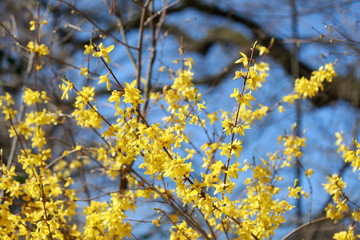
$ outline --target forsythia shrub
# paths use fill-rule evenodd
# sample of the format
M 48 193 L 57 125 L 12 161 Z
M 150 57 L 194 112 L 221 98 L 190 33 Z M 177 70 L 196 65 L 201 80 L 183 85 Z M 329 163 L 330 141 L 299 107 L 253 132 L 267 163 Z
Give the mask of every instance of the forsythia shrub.
M 255 61 L 254 56 L 258 49 L 261 53 L 269 51 L 265 47 L 253 45 L 250 57 L 243 53 L 237 62 L 240 70 L 235 72 L 234 80 L 242 83 L 241 89 L 235 88 L 229 97 L 234 99 L 234 111 L 220 109 L 209 113 L 201 94 L 192 82 L 194 61 L 190 58 L 175 60 L 181 65 L 176 72 L 169 71 L 173 81 L 171 85 L 164 87 L 162 91 L 152 92 L 148 101 L 143 97 L 137 80 L 121 83 L 111 69 L 111 52 L 115 45 L 91 44 L 85 46 L 84 54 L 100 60 L 109 71 L 99 78 L 99 85 L 105 84 L 108 92 L 108 103 L 113 106 L 111 121 L 101 114 L 96 103 L 95 85 L 87 85 L 78 89 L 66 73 L 59 80 L 62 93 L 61 100 L 68 101 L 74 97 L 71 113 L 64 113 L 51 107 L 52 100 L 45 91 L 28 88 L 24 90 L 22 101 L 28 107 L 24 117 L 20 118 L 13 99 L 9 92 L 0 97 L 0 105 L 2 113 L 9 126 L 9 135 L 20 143 L 22 149 L 16 158 L 26 176 L 23 181 L 19 180 L 14 166 L 1 165 L 0 189 L 2 193 L 0 230 L 4 239 L 118 239 L 132 236 L 133 224 L 127 218 L 127 212 L 136 210 L 143 201 L 160 201 L 168 207 L 156 207 L 157 216 L 148 221 L 156 226 L 169 228 L 170 239 L 224 239 L 225 235 L 237 239 L 269 239 L 285 221 L 284 214 L 294 208 L 291 199 L 309 195 L 298 185 L 280 187 L 284 178 L 278 174 L 280 169 L 292 168 L 306 145 L 306 138 L 291 133 L 279 137 L 279 149 L 256 161 L 248 161 L 241 158 L 244 146 L 241 140 L 249 128 L 257 128 L 256 123 L 275 110 L 284 111 L 288 105 L 301 98 L 311 98 L 323 89 L 324 80 L 330 82 L 336 74 L 331 63 L 321 67 L 308 78 L 302 77 L 295 80 L 294 92 L 287 94 L 275 106 L 255 105 L 253 93 L 266 84 L 269 68 L 267 63 Z M 76 188 L 72 173 L 79 167 L 92 166 L 94 158 L 100 167 L 101 173 L 114 180 L 125 180 L 127 186 L 107 195 L 107 200 L 90 199 L 81 213 L 77 212 L 81 199 L 77 198 L 80 189 Z M 88 146 L 75 144 L 70 148 L 55 151 L 46 145 L 52 136 L 47 133 L 48 126 L 63 125 L 67 120 L 81 127 L 85 135 L 87 131 L 98 131 L 101 139 L 96 145 Z M 350 199 L 345 195 L 346 184 L 338 175 L 331 175 L 324 187 L 334 200 L 326 208 L 326 216 L 336 222 L 346 215 L 350 215 L 354 221 L 360 221 L 360 211 L 349 208 Z M 336 133 L 338 150 L 356 172 L 360 167 L 360 144 L 356 142 L 356 150 L 344 146 L 342 133 Z M 42 59 L 52 51 L 44 44 L 30 41 L 27 45 L 27 51 Z M 141 109 L 146 100 L 154 112 L 157 107 L 165 116 L 158 122 L 152 122 L 151 114 L 146 115 Z M 199 149 L 190 143 L 197 137 L 189 134 L 189 129 L 204 132 L 207 136 Z M 355 230 L 351 227 L 347 230 L 334 235 L 334 239 L 355 239 Z M 80 214 L 85 218 L 82 225 L 72 219 Z M 80 74 L 89 77 L 89 68 L 80 68 Z M 240 196 L 233 191 L 240 186 L 244 191 Z M 309 169 L 304 172 L 309 179 L 314 170 Z M 201 167 L 194 167 L 194 161 L 201 161 Z M 210 136 L 210 128 L 216 129 L 214 137 Z M 31 30 L 35 29 L 35 24 L 31 22 Z M 41 66 L 34 69 L 41 72 Z

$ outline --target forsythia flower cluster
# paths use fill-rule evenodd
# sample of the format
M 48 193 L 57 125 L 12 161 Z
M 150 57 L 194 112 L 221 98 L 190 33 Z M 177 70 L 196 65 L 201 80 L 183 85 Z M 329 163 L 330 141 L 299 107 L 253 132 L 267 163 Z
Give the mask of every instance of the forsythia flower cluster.
M 39 54 L 40 55 L 45 56 L 43 55 L 47 55 L 49 54 L 49 50 L 47 46 L 46 45 L 42 43 L 42 44 L 35 43 L 32 41 L 30 41 L 27 46 L 27 48 L 28 48 L 30 52 Z
M 46 108 L 46 104 L 51 101 L 46 92 L 25 89 L 22 102 L 31 108 L 22 119 L 18 119 L 14 101 L 9 93 L 0 97 L 0 106 L 5 120 L 9 120 L 9 135 L 22 143 L 23 148 L 18 155 L 18 161 L 25 175 L 20 181 L 14 166 L 1 165 L 0 189 L 3 193 L 1 206 L 2 218 L 0 229 L 10 239 L 18 238 L 83 239 L 119 239 L 131 236 L 134 227 L 128 219 L 127 212 L 136 211 L 140 201 L 159 199 L 173 210 L 169 214 L 166 207 L 157 211 L 158 217 L 151 222 L 156 226 L 169 226 L 170 239 L 216 239 L 229 234 L 235 239 L 269 239 L 285 220 L 284 214 L 293 208 L 288 198 L 297 198 L 301 195 L 307 196 L 304 190 L 295 184 L 285 189 L 279 187 L 283 179 L 278 173 L 278 169 L 292 167 L 293 159 L 301 157 L 306 138 L 291 135 L 279 136 L 279 143 L 283 145 L 278 151 L 251 163 L 242 159 L 243 142 L 242 138 L 250 128 L 254 128 L 273 109 L 263 105 L 253 106 L 253 93 L 265 83 L 269 68 L 268 64 L 256 61 L 243 53 L 237 62 L 243 69 L 235 73 L 234 79 L 242 82 L 243 88 L 234 90 L 230 97 L 235 99 L 236 110 L 208 112 L 201 94 L 192 82 L 193 76 L 192 68 L 194 61 L 190 58 L 179 60 L 184 65 L 172 77 L 173 84 L 164 87 L 162 91 L 151 94 L 150 103 L 154 109 L 157 105 L 166 115 L 158 122 L 153 122 L 138 109 L 145 102 L 136 80 L 119 84 L 117 89 L 110 84 L 110 72 L 100 78 L 99 84 L 105 83 L 109 92 L 108 103 L 114 103 L 111 121 L 104 116 L 96 105 L 95 86 L 83 85 L 80 91 L 65 75 L 61 80 L 62 99 L 68 100 L 72 90 L 76 94 L 70 114 L 66 114 Z M 113 180 L 122 182 L 118 191 L 108 194 L 105 202 L 98 199 L 88 199 L 88 205 L 82 209 L 85 220 L 83 229 L 72 221 L 80 200 L 74 184 L 73 173 L 78 168 L 91 167 L 91 160 L 96 162 L 101 172 Z M 48 126 L 62 125 L 67 120 L 83 128 L 96 132 L 103 142 L 87 146 L 75 144 L 59 151 L 58 147 L 50 148 Z M 282 101 L 291 103 L 298 98 L 313 97 L 322 87 L 323 80 L 330 81 L 335 74 L 332 64 L 328 64 L 314 72 L 310 79 L 296 79 L 294 93 L 287 96 Z M 339 176 L 333 175 L 324 188 L 331 194 L 336 205 L 329 205 L 326 209 L 328 218 L 337 220 L 350 211 L 343 191 L 346 185 Z M 113 44 L 107 48 L 102 44 L 96 45 L 85 45 L 84 54 L 103 59 L 103 64 L 111 64 L 110 53 L 114 48 Z M 345 162 L 351 163 L 355 170 L 359 170 L 359 144 L 355 142 L 356 150 L 349 150 L 341 144 Z M 198 149 L 192 144 L 194 129 L 203 130 L 208 137 Z M 47 47 L 30 42 L 28 46 L 30 51 L 43 55 L 49 54 Z M 207 133 L 211 126 L 221 126 L 221 131 L 211 136 Z M 353 230 L 333 236 L 337 239 L 353 234 Z M 244 189 L 242 197 L 235 191 L 241 184 Z M 88 77 L 89 69 L 81 69 L 81 74 Z M 359 221 L 359 212 L 353 212 L 355 221 Z M 267 53 L 267 49 L 262 46 L 261 51 Z M 309 168 L 307 176 L 313 172 Z
M 323 84 L 324 81 L 328 82 L 332 82 L 332 78 L 336 76 L 336 73 L 334 69 L 333 64 L 329 63 L 324 66 L 320 67 L 317 71 L 314 71 L 311 75 L 310 79 L 308 79 L 304 77 L 299 78 L 295 80 L 294 93 L 284 96 L 282 100 L 283 102 L 294 103 L 294 100 L 301 98 L 305 98 L 307 97 L 311 98 L 315 96 L 318 92 L 323 90 L 324 87 Z

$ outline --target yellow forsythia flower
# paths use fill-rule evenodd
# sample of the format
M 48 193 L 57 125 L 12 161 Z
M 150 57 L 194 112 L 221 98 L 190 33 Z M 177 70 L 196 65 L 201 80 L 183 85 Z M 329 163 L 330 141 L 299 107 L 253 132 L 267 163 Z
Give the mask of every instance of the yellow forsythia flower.
M 98 45 L 99 51 L 93 53 L 92 56 L 95 57 L 103 57 L 106 62 L 109 63 L 110 63 L 110 59 L 109 54 L 114 48 L 114 45 L 111 45 L 106 48 L 104 46 L 101 42 L 99 46 Z
M 47 46 L 44 44 L 40 44 L 40 45 L 36 43 L 35 43 L 32 41 L 30 41 L 27 46 L 27 48 L 28 48 L 30 52 L 34 53 L 38 53 L 40 55 L 47 55 L 49 54 L 49 50 Z
M 62 97 L 61 95 L 61 100 L 65 98 L 66 99 L 70 98 L 69 97 L 68 94 L 69 90 L 70 92 L 74 86 L 75 85 L 66 79 L 61 79 L 63 82 L 63 84 L 59 85 L 59 87 L 63 92 Z
M 310 177 L 314 172 L 311 168 L 309 170 L 308 168 L 305 172 L 306 177 Z
M 145 101 L 141 99 L 142 97 L 140 93 L 140 90 L 136 88 L 136 85 L 137 81 L 135 80 L 130 84 L 125 82 L 125 86 L 124 91 L 125 91 L 124 96 L 124 102 L 133 104 L 134 107 L 136 107 L 141 103 Z
M 85 45 L 84 47 L 85 49 L 83 53 L 85 54 L 83 55 L 93 54 L 94 53 L 94 49 L 92 45 L 91 44 L 89 45 Z
M 98 84 L 103 83 L 105 82 L 107 87 L 107 91 L 108 89 L 109 91 L 111 86 L 110 81 L 108 77 L 110 73 L 109 71 L 106 75 L 102 76 L 99 77 L 100 80 L 99 80 Z
M 37 21 L 33 20 L 32 19 L 29 23 L 30 25 L 30 29 L 28 30 L 33 31 L 37 28 L 36 27 Z M 48 21 L 46 20 L 42 20 L 44 21 L 38 22 L 39 25 L 42 24 L 44 25 L 48 23 Z

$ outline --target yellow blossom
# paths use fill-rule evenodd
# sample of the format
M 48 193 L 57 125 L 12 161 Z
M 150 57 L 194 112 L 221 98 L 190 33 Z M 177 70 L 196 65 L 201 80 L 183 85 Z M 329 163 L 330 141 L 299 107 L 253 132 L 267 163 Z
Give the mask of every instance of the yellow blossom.
M 302 191 L 302 187 L 300 186 L 296 187 L 288 187 L 289 193 L 289 197 L 298 198 L 296 199 L 300 198 L 299 193 L 303 192 Z
M 244 104 L 250 108 L 251 109 L 252 105 L 251 107 L 250 101 L 254 101 L 255 99 L 251 94 L 251 92 L 244 94 L 240 94 L 238 88 L 234 88 L 233 93 L 229 96 L 232 97 L 236 99 L 238 103 L 243 104 Z
M 258 50 L 259 50 L 259 55 L 262 56 L 265 52 L 265 54 L 269 54 L 270 50 L 269 52 L 269 49 L 264 46 L 258 45 L 257 44 L 255 48 Z
M 120 104 L 120 99 L 123 94 L 124 93 L 116 90 L 113 90 L 111 93 L 111 95 L 108 100 L 110 102 L 115 102 L 116 109 L 117 108 L 118 108 Z
M 29 124 L 23 122 L 19 122 L 16 127 L 16 129 L 17 133 L 23 135 L 26 140 L 32 135 L 34 129 L 32 128 L 34 127 L 29 126 Z M 10 128 L 9 131 L 9 136 L 11 137 L 15 137 L 16 135 L 15 129 L 14 128 Z
M 124 92 L 125 92 L 123 96 L 124 96 L 124 100 L 122 100 L 126 103 L 130 103 L 133 104 L 134 107 L 137 107 L 139 104 L 144 102 L 145 101 L 141 99 L 142 97 L 140 93 L 140 90 L 136 88 L 136 85 L 137 81 L 135 80 L 131 83 L 130 84 L 125 82 Z
M 318 82 L 312 81 L 309 80 L 304 77 L 303 77 L 295 80 L 295 91 L 302 96 L 303 96 L 303 98 L 307 97 L 311 97 L 315 96 L 317 92 L 318 92 L 321 85 Z
M 241 69 L 240 71 L 236 71 L 235 74 L 234 78 L 233 79 L 233 80 L 244 77 L 246 76 L 246 72 L 243 72 Z
M 158 227 L 160 226 L 160 222 L 159 219 L 153 219 L 152 221 L 152 225 L 153 224 Z
M 278 112 L 281 113 L 285 112 L 285 109 L 281 104 L 278 108 Z
M 205 101 L 201 102 L 203 103 L 197 103 L 196 106 L 198 107 L 198 111 L 201 112 L 201 109 L 206 109 L 207 107 L 205 105 Z
M 14 104 L 14 100 L 13 100 L 11 95 L 7 92 L 5 92 L 5 96 L 0 96 L 0 108 L 3 104 L 3 100 L 4 101 L 6 102 L 6 106 L 8 106 L 8 107 Z
M 88 68 L 80 68 L 80 75 L 82 75 L 86 77 L 87 79 L 89 76 L 89 72 Z
M 33 138 L 31 139 L 32 143 L 32 147 L 34 148 L 36 147 L 41 151 L 44 144 L 46 144 L 45 132 L 40 128 L 38 127 L 35 132 Z
M 287 102 L 291 104 L 293 104 L 295 100 L 299 99 L 300 97 L 300 95 L 298 94 L 289 94 L 291 95 L 287 95 L 282 98 L 282 102 Z
M 160 67 L 159 67 L 158 71 L 160 72 L 164 72 L 166 68 L 166 66 L 162 66 Z
M 38 91 L 34 91 L 29 88 L 26 88 L 24 92 L 23 99 L 24 103 L 25 103 L 29 106 L 34 104 L 36 103 L 40 103 L 42 102 L 47 103 L 49 99 L 47 96 L 47 93 L 44 91 L 40 92 Z
M 103 57 L 106 62 L 109 63 L 110 63 L 110 58 L 109 53 L 114 49 L 114 45 L 111 45 L 106 48 L 104 47 L 103 43 L 100 43 L 98 47 L 98 51 L 95 52 L 91 55 L 94 57 Z M 87 48 L 86 51 L 88 52 Z
M 354 229 L 351 228 L 347 231 L 342 231 L 334 234 L 333 239 L 338 240 L 355 240 L 357 239 L 354 233 Z
M 358 141 L 354 140 L 354 142 L 355 150 L 349 150 L 345 148 L 343 150 L 343 154 L 342 156 L 344 160 L 345 161 L 343 162 L 350 163 L 353 168 L 353 170 L 354 172 L 360 169 L 360 145 Z M 340 150 L 340 147 L 339 148 Z
M 310 178 L 309 177 L 315 172 L 310 168 L 306 170 L 305 173 L 306 177 Z
M 215 112 L 213 113 L 208 113 L 207 116 L 210 121 L 210 125 L 215 125 L 213 124 L 220 119 L 217 118 L 217 114 L 219 113 Z
M 106 75 L 102 76 L 99 77 L 100 80 L 99 80 L 98 84 L 103 83 L 105 82 L 107 87 L 107 89 L 109 92 L 111 85 L 110 81 L 108 77 L 110 73 L 109 71 Z
M 61 79 L 63 83 L 64 84 L 59 85 L 59 87 L 63 92 L 62 97 L 61 95 L 61 99 L 67 99 L 69 98 L 68 93 L 68 92 L 72 90 L 74 86 L 75 85 L 65 78 L 64 76 L 65 79 Z
M 230 166 L 227 171 L 226 169 L 224 172 L 228 174 L 228 176 L 236 179 L 238 178 L 238 172 L 239 172 L 243 170 L 240 168 L 240 162 L 239 164 L 237 160 L 234 164 L 230 165 Z
M 243 57 L 235 61 L 235 63 L 241 63 L 246 67 L 247 67 L 249 63 L 249 59 L 248 58 L 244 53 L 240 52 L 240 55 Z
M 91 44 L 89 45 L 84 45 L 85 51 L 84 49 L 84 53 L 83 51 L 84 55 L 93 54 L 94 52 L 94 48 Z
M 43 65 L 39 64 L 38 63 L 35 67 L 36 72 L 37 71 L 40 71 L 43 67 Z
M 30 26 L 30 31 L 34 31 L 35 30 L 36 22 L 37 21 L 33 20 L 29 22 Z
M 2 109 L 2 113 L 5 115 L 4 120 L 14 119 L 14 118 L 17 113 L 17 111 L 11 108 L 9 108 L 5 106 L 3 106 Z
M 28 48 L 30 52 L 34 53 L 38 53 L 40 55 L 47 55 L 49 54 L 49 50 L 48 47 L 44 44 L 43 43 L 39 45 L 40 44 L 35 43 L 32 41 L 31 41 L 27 44 L 27 48 Z
M 326 64 L 325 67 L 320 67 L 319 70 L 312 72 L 310 79 L 304 78 L 306 77 L 299 78 L 295 80 L 295 92 L 304 98 L 307 97 L 314 97 L 319 91 L 323 89 L 323 81 L 326 80 L 327 82 L 331 82 L 333 77 L 337 76 L 336 75 L 332 64 Z
M 344 182 L 343 181 L 341 177 L 336 174 L 334 174 L 330 177 L 327 177 L 329 183 L 325 184 L 323 184 L 325 190 L 331 195 L 340 193 L 342 189 L 346 188 L 346 183 Z
M 36 24 L 42 24 L 44 25 L 48 23 L 48 21 L 46 20 L 44 20 L 40 22 L 34 21 L 36 20 L 32 20 L 29 22 L 30 26 L 30 31 L 34 31 L 36 28 Z

